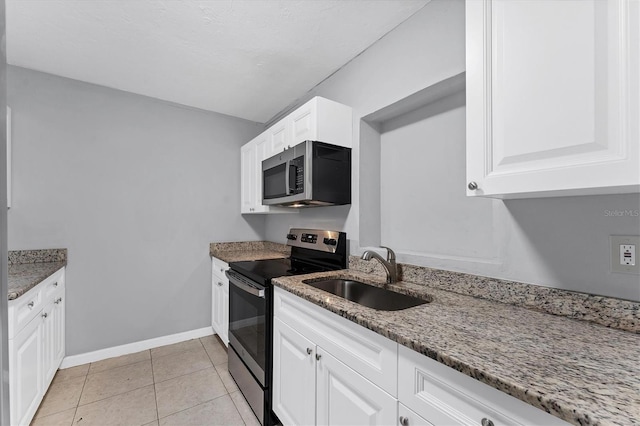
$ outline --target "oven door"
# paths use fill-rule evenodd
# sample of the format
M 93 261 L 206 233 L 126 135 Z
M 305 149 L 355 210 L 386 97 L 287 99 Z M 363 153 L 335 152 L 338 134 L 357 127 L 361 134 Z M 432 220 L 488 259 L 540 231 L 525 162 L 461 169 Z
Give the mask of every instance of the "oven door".
M 266 388 L 265 371 L 267 356 L 267 307 L 267 289 L 261 285 L 232 270 L 227 270 L 226 274 L 229 279 L 229 343 L 261 385 Z

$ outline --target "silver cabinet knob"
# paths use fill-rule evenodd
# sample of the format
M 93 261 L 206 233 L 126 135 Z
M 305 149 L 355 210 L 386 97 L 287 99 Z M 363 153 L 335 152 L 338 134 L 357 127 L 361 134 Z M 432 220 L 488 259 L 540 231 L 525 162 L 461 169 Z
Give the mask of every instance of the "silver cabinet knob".
M 316 354 L 315 357 L 318 362 L 321 358 L 321 354 Z
M 312 348 L 307 348 L 306 350 L 307 354 L 310 354 L 308 355 L 312 354 L 313 351 Z
M 31 309 L 34 307 L 34 302 L 32 301 L 30 302 L 29 302 L 27 306 Z
M 494 424 L 491 420 L 487 418 L 483 418 L 481 421 L 481 426 L 494 426 Z
M 219 286 L 222 286 L 224 284 L 221 282 L 217 282 L 218 287 Z
M 220 272 L 224 272 L 224 269 L 222 268 L 220 268 Z
M 54 282 L 53 285 L 55 287 L 59 286 L 58 285 L 58 282 Z
M 46 319 L 48 316 L 48 314 L 47 313 L 43 313 L 42 315 L 43 316 L 41 317 Z
M 409 424 L 409 419 L 407 417 L 401 416 L 400 415 L 399 420 L 400 425 L 404 426 L 408 426 Z
M 478 186 L 476 182 L 474 181 L 472 181 L 468 183 L 468 189 L 470 190 L 474 190 L 478 189 Z
M 57 304 L 61 303 L 63 299 L 61 298 L 63 297 L 60 297 L 53 303 Z

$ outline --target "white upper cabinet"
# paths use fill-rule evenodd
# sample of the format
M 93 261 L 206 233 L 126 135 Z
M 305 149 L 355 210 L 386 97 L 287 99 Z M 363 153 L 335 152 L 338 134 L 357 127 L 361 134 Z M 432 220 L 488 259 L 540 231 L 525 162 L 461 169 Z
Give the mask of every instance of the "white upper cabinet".
M 352 109 L 345 105 L 320 97 L 315 97 L 270 127 L 264 132 L 246 144 L 241 147 L 241 214 L 297 213 L 296 209 L 277 207 L 262 206 L 262 161 L 291 147 L 306 140 L 316 140 L 340 146 L 351 147 L 353 135 L 353 120 Z
M 466 0 L 467 109 L 467 195 L 512 198 L 639 192 L 640 188 L 640 78 L 639 67 L 640 45 L 640 2 L 629 0 L 519 0 Z
M 346 147 L 352 147 L 353 129 L 353 122 L 352 109 L 345 105 L 320 97 L 315 97 L 292 112 L 284 118 L 269 128 L 266 132 L 269 136 L 271 147 L 269 157 L 306 140 L 315 140 Z
M 283 152 L 288 146 L 286 145 L 291 143 L 287 135 L 287 125 L 288 121 L 287 119 L 283 119 L 271 127 L 265 132 L 268 136 L 269 143 L 267 152 L 264 153 L 267 154 L 267 157 L 275 153 Z
M 270 144 L 271 140 L 268 133 L 265 132 L 241 147 L 241 214 L 248 214 L 285 213 L 297 213 L 297 209 L 291 209 L 267 206 L 262 204 L 262 160 L 270 156 Z

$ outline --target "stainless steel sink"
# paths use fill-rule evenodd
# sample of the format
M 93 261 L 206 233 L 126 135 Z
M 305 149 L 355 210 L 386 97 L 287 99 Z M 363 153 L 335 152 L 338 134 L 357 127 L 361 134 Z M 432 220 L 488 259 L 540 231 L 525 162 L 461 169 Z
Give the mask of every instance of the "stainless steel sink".
M 358 281 L 343 279 L 324 279 L 322 280 L 305 280 L 304 283 L 359 304 L 368 307 L 378 310 L 389 311 L 393 311 L 400 310 L 428 303 L 428 301 L 422 299 L 366 284 Z

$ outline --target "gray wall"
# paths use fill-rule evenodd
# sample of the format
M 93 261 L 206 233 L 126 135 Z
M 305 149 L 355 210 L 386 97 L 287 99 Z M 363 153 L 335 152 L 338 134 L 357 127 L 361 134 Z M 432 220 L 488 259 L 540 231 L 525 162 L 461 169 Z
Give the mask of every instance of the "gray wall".
M 6 77 L 5 8 L 5 0 L 0 0 L 0 119 L 0 245 L 0 295 L 8 294 L 7 277 L 7 195 L 6 172 L 6 114 L 2 113 L 6 110 L 6 95 L 7 81 Z M 8 358 L 7 327 L 8 323 L 7 310 L 7 297 L 0 297 L 0 425 L 9 424 L 10 419 Z
M 360 235 L 360 200 L 370 200 L 379 196 L 379 188 L 368 185 L 358 185 L 362 176 L 370 179 L 371 170 L 360 170 L 360 163 L 357 159 L 364 155 L 368 160 L 375 161 L 377 156 L 361 152 L 360 119 L 444 79 L 463 72 L 465 67 L 464 46 L 464 0 L 437 0 L 431 2 L 328 79 L 301 98 L 300 104 L 317 95 L 351 106 L 354 111 L 354 136 L 352 178 L 352 206 L 314 208 L 303 210 L 297 215 L 269 216 L 266 220 L 266 234 L 269 240 L 283 242 L 289 226 L 314 226 L 327 227 L 346 231 L 351 242 L 351 252 L 358 252 L 360 247 L 372 239 L 367 235 Z M 376 217 L 366 217 L 367 223 L 376 223 Z M 369 136 L 372 130 L 366 126 L 362 133 Z M 366 139 L 376 146 L 376 137 Z M 359 241 L 361 237 L 365 239 L 364 244 Z M 362 187 L 366 191 L 361 194 Z
M 20 68 L 9 67 L 9 101 L 13 114 L 13 206 L 9 213 L 9 249 L 68 248 L 67 293 L 67 354 L 71 355 L 209 326 L 211 322 L 210 242 L 262 239 L 263 217 L 242 218 L 240 214 L 239 147 L 261 131 L 263 125 L 227 116 L 183 107 L 140 96 Z
M 351 253 L 358 253 L 379 234 L 381 242 L 396 249 L 400 260 L 409 263 L 640 301 L 640 280 L 639 276 L 609 272 L 609 235 L 639 235 L 640 218 L 629 216 L 609 216 L 606 211 L 640 210 L 639 194 L 572 197 L 500 201 L 465 197 L 465 118 L 464 93 L 460 92 L 376 128 L 359 122 L 362 118 L 464 70 L 464 2 L 460 0 L 434 0 L 419 12 L 304 97 L 320 95 L 354 107 L 354 198 L 351 207 L 310 209 L 295 216 L 269 216 L 266 221 L 266 235 L 269 240 L 281 241 L 289 225 L 316 227 L 325 226 L 346 231 L 351 241 Z M 378 187 L 360 182 L 360 178 L 372 179 L 371 164 L 376 164 L 378 155 L 370 150 L 380 150 L 380 183 Z M 380 199 L 380 231 L 370 213 L 376 199 Z

